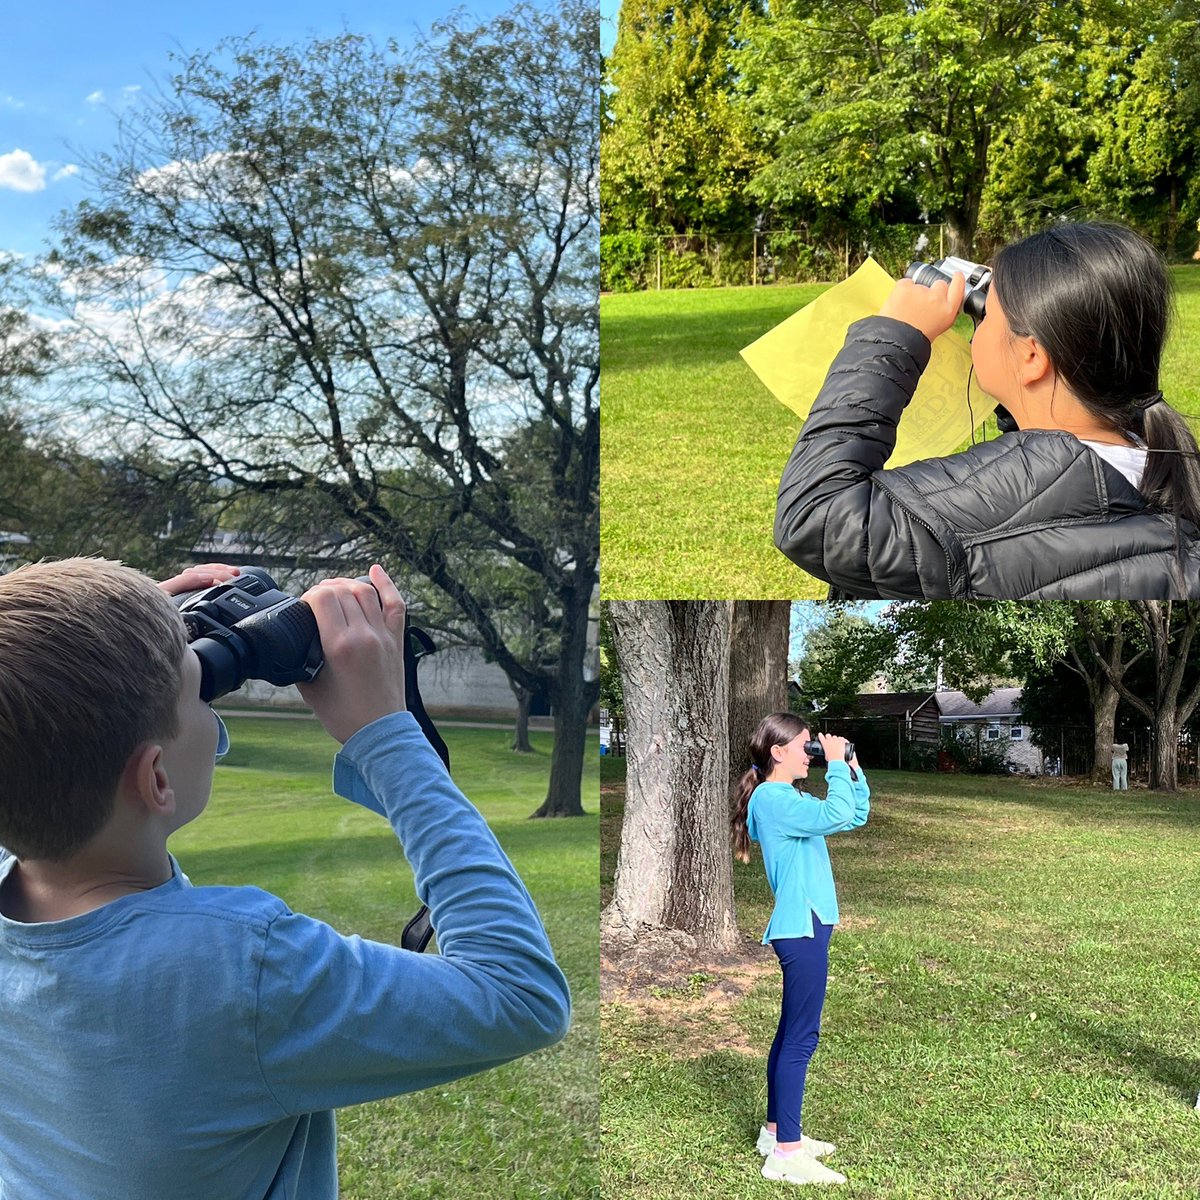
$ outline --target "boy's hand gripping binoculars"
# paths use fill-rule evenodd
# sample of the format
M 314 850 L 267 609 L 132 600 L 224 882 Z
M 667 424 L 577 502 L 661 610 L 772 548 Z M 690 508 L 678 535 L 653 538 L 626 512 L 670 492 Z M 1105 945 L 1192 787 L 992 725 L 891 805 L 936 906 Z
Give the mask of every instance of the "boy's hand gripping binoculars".
M 325 664 L 316 621 L 309 604 L 278 589 L 272 577 L 261 567 L 244 567 L 234 580 L 172 598 L 184 619 L 189 644 L 201 664 L 201 699 L 208 703 L 238 688 L 249 679 L 260 679 L 279 686 L 313 680 Z M 404 662 L 406 706 L 449 771 L 449 750 L 425 710 L 418 685 L 417 666 L 421 658 L 437 650 L 427 633 L 410 625 L 406 614 L 404 636 Z M 406 949 L 424 951 L 434 931 L 425 905 L 404 928 L 400 944 Z

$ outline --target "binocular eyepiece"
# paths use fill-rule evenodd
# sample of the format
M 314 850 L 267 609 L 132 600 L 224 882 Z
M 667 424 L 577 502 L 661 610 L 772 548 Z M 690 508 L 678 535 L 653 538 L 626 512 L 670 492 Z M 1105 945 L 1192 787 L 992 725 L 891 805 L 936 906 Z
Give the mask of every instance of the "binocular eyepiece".
M 977 323 L 984 318 L 987 294 L 992 278 L 992 272 L 989 267 L 952 256 L 937 260 L 932 263 L 912 262 L 905 272 L 905 277 L 923 286 L 929 287 L 938 282 L 950 283 L 955 272 L 964 274 L 966 286 L 961 309 Z

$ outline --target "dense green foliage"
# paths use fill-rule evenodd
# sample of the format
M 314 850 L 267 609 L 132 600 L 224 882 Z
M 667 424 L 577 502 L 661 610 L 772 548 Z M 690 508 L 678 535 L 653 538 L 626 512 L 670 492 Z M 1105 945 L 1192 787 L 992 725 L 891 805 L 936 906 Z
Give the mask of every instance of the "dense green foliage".
M 945 225 L 956 253 L 984 256 L 997 244 L 1054 220 L 1100 214 L 1134 224 L 1171 253 L 1191 253 L 1200 203 L 1196 169 L 1200 140 L 1200 26 L 1190 5 L 1163 6 L 1148 0 L 1092 0 L 1038 5 L 1012 0 L 790 0 L 739 7 L 713 1 L 687 6 L 647 0 L 622 5 L 618 39 L 607 74 L 610 93 L 602 139 L 605 234 L 631 230 L 728 234 L 803 228 L 813 245 L 879 243 L 887 226 L 921 220 Z

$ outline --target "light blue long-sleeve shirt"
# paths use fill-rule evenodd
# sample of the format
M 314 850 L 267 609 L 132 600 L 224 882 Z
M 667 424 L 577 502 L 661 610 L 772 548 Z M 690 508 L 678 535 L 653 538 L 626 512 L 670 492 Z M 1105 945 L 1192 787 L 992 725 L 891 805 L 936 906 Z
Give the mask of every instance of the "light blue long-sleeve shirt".
M 813 937 L 813 913 L 823 924 L 836 925 L 840 915 L 825 836 L 861 826 L 868 820 L 870 790 L 861 767 L 857 769 L 858 781 L 852 781 L 849 766 L 840 760 L 829 763 L 826 772 L 827 798 L 823 801 L 782 782 L 764 782 L 756 787 L 749 800 L 747 824 L 750 837 L 761 845 L 766 873 L 776 902 L 762 941 L 765 945 L 776 938 Z
M 192 887 L 174 861 L 169 882 L 65 921 L 26 924 L 0 919 L 0 1200 L 330 1200 L 337 1195 L 335 1108 L 415 1090 L 479 1071 L 550 1044 L 566 1033 L 570 999 L 532 900 L 481 816 L 455 786 L 410 714 L 400 712 L 356 732 L 335 759 L 334 786 L 338 794 L 388 817 L 413 867 L 418 893 L 430 907 L 441 954 L 419 954 L 340 933 L 255 887 Z M 0 880 L 15 861 L 0 852 Z

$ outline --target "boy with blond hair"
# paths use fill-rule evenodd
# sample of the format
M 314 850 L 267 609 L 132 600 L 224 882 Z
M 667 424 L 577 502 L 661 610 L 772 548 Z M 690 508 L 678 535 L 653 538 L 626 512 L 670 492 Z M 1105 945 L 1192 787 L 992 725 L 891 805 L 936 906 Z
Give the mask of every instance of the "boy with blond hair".
M 460 793 L 405 706 L 403 659 L 404 601 L 382 568 L 372 566 L 370 584 L 329 580 L 306 593 L 321 635 L 326 666 L 301 692 L 324 727 L 343 745 L 334 762 L 335 792 L 388 818 L 404 849 L 438 932 L 440 955 L 422 955 L 339 933 L 254 887 L 193 887 L 165 847 L 170 834 L 203 812 L 225 731 L 200 695 L 200 663 L 186 644 L 183 621 L 165 592 L 136 571 L 102 560 L 77 559 L 25 567 L 0 578 L 0 999 L 0 1200 L 305 1200 L 337 1196 L 335 1108 L 418 1089 L 482 1070 L 552 1043 L 566 1032 L 570 1000 L 532 900 L 478 812 Z M 195 568 L 161 587 L 181 593 L 229 577 L 236 569 Z

